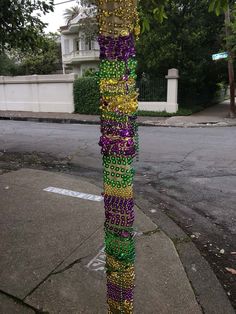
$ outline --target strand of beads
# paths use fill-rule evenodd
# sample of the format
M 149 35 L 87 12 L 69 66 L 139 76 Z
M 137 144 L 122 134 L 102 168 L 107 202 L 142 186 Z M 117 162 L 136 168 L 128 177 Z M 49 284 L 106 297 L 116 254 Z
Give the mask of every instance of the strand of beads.
M 115 1 L 107 0 L 98 0 L 98 4 L 99 8 L 98 13 L 98 18 L 100 33 L 106 36 L 126 36 L 130 34 L 134 34 L 138 35 L 140 31 L 139 22 L 139 16 L 138 16 L 136 0 L 113 0 Z
M 135 71 L 136 69 L 137 61 L 134 59 L 129 59 L 128 62 L 122 61 L 109 61 L 105 59 L 101 61 L 100 66 L 100 71 L 98 74 L 100 79 L 119 79 L 125 72 L 125 75 L 130 75 L 128 76 L 136 80 L 137 76 Z
M 100 107 L 101 111 L 101 136 L 99 144 L 103 155 L 105 225 L 105 243 L 107 278 L 107 293 L 108 313 L 122 313 L 129 314 L 133 313 L 134 283 L 135 275 L 134 271 L 135 251 L 134 228 L 133 230 L 134 218 L 133 181 L 134 175 L 133 160 L 138 150 L 138 142 L 136 116 L 138 104 L 138 94 L 136 88 L 136 69 L 137 63 L 135 59 L 135 36 L 139 33 L 137 6 L 136 0 L 98 0 L 98 19 L 100 30 L 99 40 L 100 48 L 100 70 L 97 76 L 101 97 Z

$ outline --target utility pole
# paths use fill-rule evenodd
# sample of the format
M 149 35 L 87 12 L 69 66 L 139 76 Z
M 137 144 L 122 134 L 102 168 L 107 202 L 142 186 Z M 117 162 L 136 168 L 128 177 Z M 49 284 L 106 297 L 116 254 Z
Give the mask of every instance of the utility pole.
M 230 44 L 228 39 L 231 33 L 230 28 L 231 17 L 230 16 L 230 6 L 228 2 L 228 7 L 225 13 L 225 23 L 226 37 L 226 41 L 228 53 L 228 73 L 229 77 L 230 93 L 230 116 L 231 118 L 235 118 L 236 116 L 235 97 L 235 80 L 234 71 L 233 58 L 233 54 L 231 50 Z
M 99 143 L 103 157 L 104 189 L 105 224 L 104 223 L 107 282 L 107 301 L 109 314 L 133 314 L 134 287 L 135 235 L 133 227 L 134 219 L 133 180 L 134 175 L 133 162 L 138 150 L 136 115 L 138 104 L 138 94 L 136 88 L 136 82 L 135 37 L 139 32 L 137 6 L 137 0 L 98 0 L 98 12 L 100 55 L 100 70 L 98 76 L 98 82 L 100 87 L 101 103 L 101 137 Z

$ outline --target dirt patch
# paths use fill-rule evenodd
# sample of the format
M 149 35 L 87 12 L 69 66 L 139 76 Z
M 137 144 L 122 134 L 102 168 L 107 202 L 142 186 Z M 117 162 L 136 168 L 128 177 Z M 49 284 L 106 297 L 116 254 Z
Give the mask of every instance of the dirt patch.
M 0 152 L 0 175 L 6 172 L 13 171 L 17 170 L 21 168 L 26 167 L 41 169 L 53 170 L 62 171 L 70 169 L 70 157 L 62 158 L 58 158 L 49 154 L 45 153 L 31 152 L 21 152 L 23 153 L 15 152 Z

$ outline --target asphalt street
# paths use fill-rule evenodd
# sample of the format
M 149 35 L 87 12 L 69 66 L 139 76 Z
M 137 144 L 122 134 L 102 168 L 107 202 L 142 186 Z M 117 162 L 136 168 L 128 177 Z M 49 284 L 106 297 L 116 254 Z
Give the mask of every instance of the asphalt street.
M 143 210 L 157 224 L 161 223 L 159 212 L 163 212 L 180 226 L 190 237 L 210 264 L 226 291 L 233 304 L 236 305 L 236 286 L 235 277 L 225 268 L 236 268 L 236 151 L 236 127 L 182 128 L 141 127 L 139 131 L 140 137 L 140 150 L 139 159 L 136 163 L 136 181 L 137 201 L 145 200 L 147 205 Z M 25 164 L 22 156 L 32 154 L 40 156 L 40 160 L 47 159 L 46 165 L 57 159 L 61 161 L 67 161 L 63 165 L 65 171 L 78 172 L 98 185 L 102 187 L 101 168 L 101 159 L 98 145 L 99 135 L 99 127 L 87 125 L 74 125 L 8 121 L 0 121 L 0 167 L 7 169 L 18 165 L 28 167 L 34 166 L 34 159 L 30 159 Z M 36 164 L 40 168 L 40 161 Z

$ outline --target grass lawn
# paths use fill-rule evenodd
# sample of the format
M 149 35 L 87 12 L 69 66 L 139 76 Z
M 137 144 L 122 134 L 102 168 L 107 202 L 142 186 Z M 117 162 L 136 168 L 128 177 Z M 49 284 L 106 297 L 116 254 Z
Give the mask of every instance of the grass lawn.
M 195 106 L 190 109 L 191 108 L 182 108 L 180 107 L 178 111 L 175 113 L 169 113 L 165 111 L 158 112 L 150 111 L 138 111 L 138 116 L 143 116 L 160 117 L 164 117 L 181 116 L 188 116 L 192 114 L 203 110 L 205 108 L 202 106 Z

